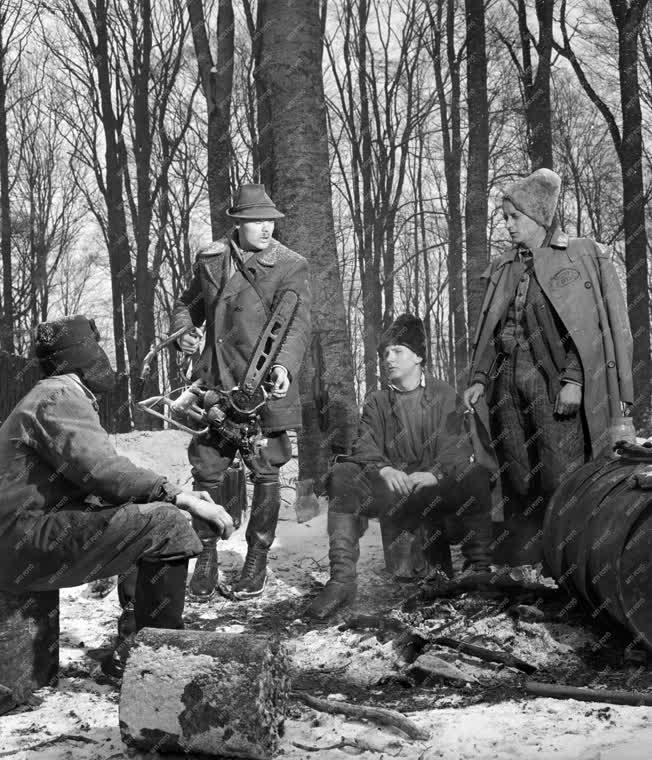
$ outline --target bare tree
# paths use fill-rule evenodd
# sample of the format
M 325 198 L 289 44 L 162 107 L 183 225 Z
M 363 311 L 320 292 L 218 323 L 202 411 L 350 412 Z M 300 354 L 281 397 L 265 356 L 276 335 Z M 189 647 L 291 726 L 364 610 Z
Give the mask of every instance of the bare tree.
M 277 4 L 269 0 L 260 0 L 258 9 L 259 37 L 259 67 L 256 75 L 269 96 L 259 118 L 260 131 L 271 135 L 273 140 L 271 189 L 273 196 L 287 216 L 282 235 L 289 245 L 307 257 L 311 266 L 311 287 L 313 294 L 313 338 L 301 380 L 304 428 L 300 438 L 300 476 L 321 483 L 331 454 L 348 450 L 356 420 L 350 348 L 348 344 L 341 282 L 338 274 L 329 173 L 327 134 L 321 65 L 321 25 L 318 0 L 296 4 Z
M 466 96 L 468 111 L 468 157 L 465 216 L 466 248 L 466 278 L 468 325 L 473 330 L 479 320 L 484 288 L 480 277 L 488 262 L 489 255 L 487 234 L 488 212 L 489 148 L 489 118 L 485 21 L 485 0 L 466 0 L 466 44 L 467 81 Z
M 9 99 L 11 85 L 20 64 L 34 17 L 39 7 L 19 0 L 11 2 L 0 3 L 0 260 L 2 264 L 2 299 L 0 303 L 0 348 L 10 352 L 14 351 L 14 337 L 15 319 L 13 303 L 12 231 L 11 217 L 10 144 L 8 128 L 8 115 L 12 105 Z
M 213 238 L 217 239 L 226 232 L 225 212 L 230 204 L 231 191 L 230 184 L 231 149 L 230 141 L 231 127 L 231 103 L 233 86 L 235 25 L 232 0 L 218 0 L 217 29 L 217 52 L 215 62 L 211 53 L 203 0 L 186 0 L 191 22 L 193 39 L 207 111 L 207 180 Z
M 560 10 L 560 22 L 563 44 L 556 47 L 569 61 L 587 95 L 602 115 L 605 120 L 619 158 L 623 185 L 623 213 L 625 240 L 625 256 L 627 275 L 627 299 L 634 340 L 634 352 L 633 363 L 635 400 L 633 412 L 636 426 L 647 430 L 650 424 L 650 411 L 652 391 L 652 361 L 650 355 L 650 296 L 648 282 L 647 239 L 645 213 L 645 197 L 642 166 L 642 121 L 638 72 L 638 41 L 643 15 L 649 0 L 609 0 L 617 33 L 618 47 L 618 64 L 622 131 L 614 114 L 608 104 L 588 79 L 585 68 L 571 43 L 566 12 L 566 0 L 562 0 Z
M 426 93 L 417 98 L 417 92 L 425 83 L 418 77 L 420 44 L 426 20 L 419 3 L 413 1 L 380 3 L 376 0 L 357 0 L 335 6 L 336 30 L 326 42 L 329 78 L 336 93 L 328 99 L 331 141 L 336 163 L 334 186 L 346 201 L 353 231 L 364 322 L 362 333 L 365 367 L 365 385 L 368 392 L 378 385 L 378 372 L 376 350 L 381 330 L 393 319 L 396 263 L 396 233 L 411 139 L 432 110 L 434 98 Z
M 155 294 L 163 264 L 165 227 L 170 216 L 169 171 L 176 152 L 194 115 L 193 106 L 198 84 L 196 76 L 185 69 L 185 43 L 190 29 L 183 0 L 172 0 L 152 6 L 150 0 L 101 0 L 83 7 L 77 0 L 61 0 L 53 7 L 74 42 L 74 46 L 51 45 L 68 79 L 72 107 L 67 114 L 69 130 L 74 136 L 75 160 L 90 167 L 104 202 L 100 208 L 94 202 L 95 191 L 82 183 L 77 182 L 106 237 L 111 271 L 117 371 L 130 373 L 133 381 L 155 335 Z

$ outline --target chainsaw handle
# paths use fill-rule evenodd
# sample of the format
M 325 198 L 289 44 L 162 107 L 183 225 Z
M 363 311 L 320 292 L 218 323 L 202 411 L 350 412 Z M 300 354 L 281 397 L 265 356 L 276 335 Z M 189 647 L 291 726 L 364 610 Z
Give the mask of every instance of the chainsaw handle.
M 196 330 L 198 329 L 193 326 L 189 327 L 187 326 L 179 329 L 169 335 L 157 344 L 152 344 L 149 351 L 145 357 L 141 368 L 140 379 L 142 380 L 146 380 L 151 370 L 151 364 L 156 355 L 164 348 L 175 341 L 186 333 Z

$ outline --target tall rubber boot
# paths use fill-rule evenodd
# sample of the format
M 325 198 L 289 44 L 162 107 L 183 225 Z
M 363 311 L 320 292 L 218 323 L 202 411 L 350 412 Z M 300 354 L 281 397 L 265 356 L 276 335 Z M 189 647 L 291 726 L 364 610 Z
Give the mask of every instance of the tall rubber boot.
M 183 616 L 185 597 L 185 588 L 188 566 L 188 559 L 182 559 L 171 562 L 141 562 L 138 571 L 135 600 L 135 613 L 137 630 L 146 627 L 174 629 L 184 629 Z
M 202 542 L 202 553 L 197 557 L 192 577 L 189 586 L 189 595 L 193 601 L 204 603 L 209 601 L 214 595 L 219 579 L 219 565 L 217 553 L 217 535 L 210 525 L 205 521 L 199 518 L 193 517 L 193 527 Z M 196 483 L 193 490 L 206 490 L 217 504 L 223 504 L 223 494 L 224 490 L 221 484 L 208 488 Z
M 188 559 L 181 559 L 169 563 L 159 562 L 141 562 L 138 567 L 133 599 L 135 624 L 135 630 L 124 637 L 120 637 L 114 650 L 102 663 L 101 668 L 104 674 L 110 678 L 112 682 L 119 682 L 122 678 L 128 655 L 136 632 L 144 627 L 183 629 L 183 616 Z
M 357 576 L 356 567 L 359 556 L 360 519 L 356 515 L 329 511 L 328 520 L 330 579 L 322 590 L 307 608 L 305 615 L 318 619 L 324 619 L 330 616 L 338 609 L 354 600 L 357 592 Z
M 246 534 L 248 548 L 241 576 L 233 588 L 233 592 L 236 598 L 243 599 L 254 597 L 261 595 L 265 587 L 267 574 L 267 556 L 274 539 L 280 510 L 280 483 L 255 483 L 250 516 Z

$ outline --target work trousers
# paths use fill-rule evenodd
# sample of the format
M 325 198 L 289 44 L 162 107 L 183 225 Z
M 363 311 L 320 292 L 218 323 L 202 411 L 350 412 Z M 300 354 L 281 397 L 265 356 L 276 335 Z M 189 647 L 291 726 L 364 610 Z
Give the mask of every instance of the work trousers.
M 198 555 L 201 551 L 201 543 L 186 514 L 172 504 L 155 502 L 142 504 L 131 503 L 116 507 L 82 503 L 38 516 L 26 515 L 19 520 L 13 530 L 0 537 L 0 588 L 14 592 L 46 590 L 77 586 L 100 578 L 127 574 L 138 563 L 174 563 Z
M 550 400 L 545 375 L 535 362 L 529 350 L 517 347 L 505 361 L 496 382 L 490 407 L 494 436 L 498 441 L 498 456 L 503 474 L 502 479 L 505 519 L 519 545 L 516 552 L 522 561 L 540 561 L 543 553 L 535 547 L 533 552 L 523 550 L 526 544 L 540 544 L 544 514 L 550 497 L 560 483 L 585 462 L 585 439 L 580 411 L 570 417 L 562 417 L 554 413 L 554 399 Z
M 389 490 L 378 473 L 377 467 L 365 468 L 351 461 L 335 464 L 330 474 L 328 487 L 329 511 L 340 513 L 356 514 L 361 517 L 375 517 L 390 521 L 395 525 L 410 531 L 423 527 L 426 533 L 425 547 L 444 536 L 449 544 L 461 544 L 462 552 L 469 562 L 486 560 L 491 537 L 490 496 L 488 471 L 478 465 L 471 465 L 458 477 L 444 477 L 434 486 L 421 488 L 403 497 Z
M 220 485 L 238 450 L 237 448 L 222 441 L 215 434 L 193 436 L 189 446 L 188 455 L 192 470 L 196 490 L 210 489 Z M 249 461 L 254 484 L 278 483 L 280 468 L 289 461 L 292 455 L 291 442 L 286 432 L 282 431 L 268 434 L 266 442 L 257 455 Z

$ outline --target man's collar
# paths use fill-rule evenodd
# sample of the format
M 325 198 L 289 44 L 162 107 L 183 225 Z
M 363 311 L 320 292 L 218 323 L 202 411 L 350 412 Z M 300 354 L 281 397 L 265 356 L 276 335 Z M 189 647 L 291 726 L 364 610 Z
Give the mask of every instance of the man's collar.
M 420 381 L 418 387 L 412 390 L 416 390 L 418 388 L 425 388 L 426 384 L 426 377 L 424 372 L 422 370 Z M 394 385 L 390 383 L 387 385 L 390 389 L 398 393 L 409 393 L 410 391 L 401 390 Z
M 247 261 L 249 258 L 253 257 L 261 264 L 268 266 L 274 265 L 278 258 L 278 251 L 280 244 L 276 239 L 272 238 L 268 246 L 262 250 L 254 251 L 244 251 L 240 246 L 239 241 L 238 230 L 234 228 L 231 238 L 237 250 L 243 261 Z
M 74 373 L 68 373 L 62 376 L 69 378 L 79 386 L 89 398 L 96 407 L 97 405 L 97 398 L 93 393 L 82 381 L 78 374 Z

